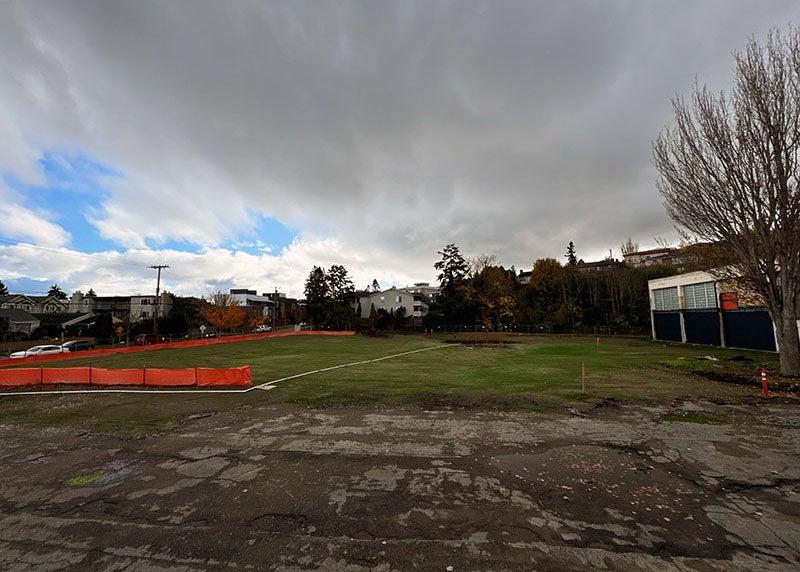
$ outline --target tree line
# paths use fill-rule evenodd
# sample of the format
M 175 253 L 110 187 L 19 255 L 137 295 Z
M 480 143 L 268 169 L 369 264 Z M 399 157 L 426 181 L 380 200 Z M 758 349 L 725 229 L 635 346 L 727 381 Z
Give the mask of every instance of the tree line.
M 449 325 L 472 325 L 495 329 L 526 325 L 547 325 L 560 332 L 604 332 L 622 334 L 647 333 L 650 328 L 650 310 L 647 280 L 676 274 L 676 269 L 665 266 L 633 268 L 622 265 L 616 270 L 605 272 L 580 272 L 576 264 L 575 245 L 570 241 L 567 251 L 565 265 L 553 258 L 542 258 L 534 261 L 529 283 L 521 283 L 514 267 L 507 268 L 496 263 L 494 257 L 481 256 L 469 263 L 455 244 L 450 244 L 438 253 L 441 258 L 435 265 L 442 290 L 430 306 L 425 321 L 427 327 Z

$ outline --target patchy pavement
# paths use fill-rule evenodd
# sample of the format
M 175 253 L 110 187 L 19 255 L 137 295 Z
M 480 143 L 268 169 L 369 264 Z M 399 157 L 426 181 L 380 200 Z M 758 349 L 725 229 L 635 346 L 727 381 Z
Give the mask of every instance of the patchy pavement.
M 175 429 L 147 435 L 93 432 L 71 426 L 44 427 L 10 424 L 0 425 L 0 570 L 205 570 L 214 569 L 335 570 L 528 570 L 532 569 L 669 570 L 787 570 L 800 568 L 800 406 L 780 403 L 726 405 L 675 402 L 671 407 L 648 408 L 614 405 L 586 410 L 580 415 L 386 409 L 312 409 L 283 405 L 257 404 L 188 416 Z M 723 415 L 727 423 L 707 424 L 668 421 L 668 414 L 699 411 Z

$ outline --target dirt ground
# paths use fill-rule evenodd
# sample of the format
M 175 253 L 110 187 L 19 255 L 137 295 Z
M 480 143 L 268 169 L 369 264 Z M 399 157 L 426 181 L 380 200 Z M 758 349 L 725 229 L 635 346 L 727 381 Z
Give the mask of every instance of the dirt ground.
M 270 403 L 267 391 L 229 402 L 218 396 L 188 400 L 171 428 L 142 433 L 89 430 L 73 424 L 39 426 L 6 421 L 0 427 L 0 570 L 206 570 L 229 569 L 321 570 L 606 570 L 788 570 L 800 567 L 800 406 L 777 401 L 725 404 L 695 401 L 648 407 L 603 402 L 574 411 L 535 413 L 370 408 L 318 410 Z M 110 406 L 115 396 L 67 396 L 54 398 L 35 397 L 39 407 Z M 179 398 L 135 396 L 127 400 Z

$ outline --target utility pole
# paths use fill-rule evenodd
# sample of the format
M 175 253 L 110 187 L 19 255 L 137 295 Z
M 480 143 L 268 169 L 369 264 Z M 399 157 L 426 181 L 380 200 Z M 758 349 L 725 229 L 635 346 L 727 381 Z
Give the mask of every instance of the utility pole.
M 170 267 L 167 265 L 151 265 L 149 268 L 157 270 L 157 281 L 156 294 L 155 309 L 153 319 L 153 335 L 158 333 L 158 319 L 160 300 L 160 282 L 161 270 Z

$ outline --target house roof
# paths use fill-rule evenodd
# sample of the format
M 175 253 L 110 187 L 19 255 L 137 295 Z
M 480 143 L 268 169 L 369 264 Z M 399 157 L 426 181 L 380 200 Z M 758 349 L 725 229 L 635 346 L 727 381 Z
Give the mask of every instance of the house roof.
M 620 264 L 619 260 L 613 259 L 606 259 L 599 261 L 584 262 L 581 258 L 576 265 L 580 267 L 600 267 L 616 265 Z
M 9 322 L 20 323 L 37 323 L 39 320 L 26 311 L 13 308 L 8 308 L 6 309 L 0 308 L 0 316 L 9 320 Z
M 33 313 L 32 315 L 38 319 L 44 325 L 61 325 L 86 314 L 83 312 L 73 312 L 71 313 Z
M 0 296 L 0 303 L 9 302 L 21 299 L 25 299 L 33 303 L 40 304 L 49 301 L 54 301 L 63 305 L 67 305 L 68 301 L 59 299 L 54 296 L 46 295 L 40 295 L 14 294 L 8 294 L 10 295 Z

